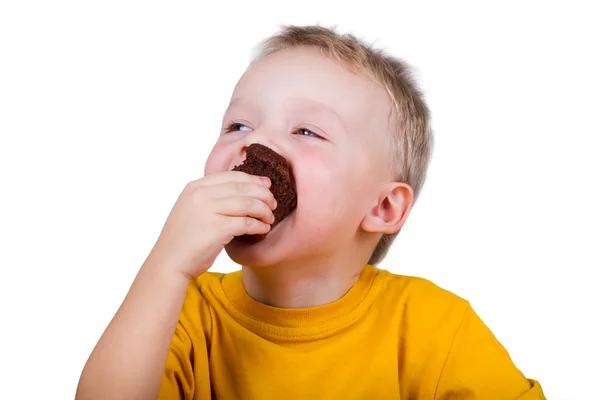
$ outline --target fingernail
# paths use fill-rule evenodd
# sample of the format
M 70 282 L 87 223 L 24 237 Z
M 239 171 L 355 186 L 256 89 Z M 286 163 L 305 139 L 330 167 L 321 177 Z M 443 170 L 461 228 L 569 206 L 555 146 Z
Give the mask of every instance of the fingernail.
M 270 186 L 271 181 L 270 180 L 270 179 L 266 177 L 262 177 L 260 178 L 262 183 L 266 186 Z

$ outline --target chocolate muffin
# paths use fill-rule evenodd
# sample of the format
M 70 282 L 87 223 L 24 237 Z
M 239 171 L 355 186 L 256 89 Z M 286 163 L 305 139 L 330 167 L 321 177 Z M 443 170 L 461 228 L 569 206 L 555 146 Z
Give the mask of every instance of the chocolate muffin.
M 254 175 L 268 177 L 271 181 L 271 185 L 270 189 L 274 196 L 277 202 L 277 208 L 273 211 L 275 219 L 271 227 L 273 228 L 294 210 L 297 204 L 297 195 L 293 178 L 292 172 L 285 158 L 269 148 L 260 144 L 252 144 L 247 147 L 245 161 L 241 164 L 233 168 L 234 171 L 240 171 Z M 244 235 L 236 237 L 236 240 L 249 244 L 254 244 L 260 242 L 266 237 L 266 234 L 258 235 Z

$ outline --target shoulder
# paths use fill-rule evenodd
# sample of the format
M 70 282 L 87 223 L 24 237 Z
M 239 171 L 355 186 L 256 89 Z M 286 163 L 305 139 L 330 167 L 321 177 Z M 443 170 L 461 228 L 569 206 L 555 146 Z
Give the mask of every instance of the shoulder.
M 205 328 L 210 327 L 211 321 L 211 310 L 210 303 L 211 295 L 220 284 L 224 273 L 206 272 L 196 278 L 191 280 L 188 285 L 183 306 L 180 315 L 180 321 L 184 326 L 188 326 L 195 330 L 201 325 Z
M 219 272 L 205 272 L 191 281 L 188 290 L 196 291 L 200 293 L 211 289 L 221 284 L 222 278 L 227 274 Z
M 418 277 L 394 274 L 386 270 L 379 269 L 379 276 L 385 281 L 381 295 L 389 299 L 393 298 L 399 301 L 405 308 L 417 311 L 426 309 L 430 312 L 437 310 L 457 309 L 457 311 L 464 313 L 469 307 L 468 301 L 448 290 L 441 287 L 429 280 Z
M 201 275 L 191 280 L 188 285 L 185 300 L 184 307 L 189 303 L 197 303 L 203 301 L 207 293 L 212 291 L 221 284 L 221 280 L 225 274 L 216 272 L 206 272 Z
M 407 333 L 411 332 L 415 335 L 424 338 L 428 337 L 442 339 L 444 335 L 450 340 L 458 329 L 471 307 L 468 301 L 448 290 L 441 287 L 427 279 L 412 276 L 398 275 L 385 270 L 379 270 L 379 274 L 384 282 L 379 298 L 379 302 L 393 308 L 396 315 L 402 319 L 398 322 L 403 324 Z
M 401 346 L 398 356 L 403 371 L 419 371 L 416 375 L 412 372 L 400 377 L 405 381 L 412 385 L 423 387 L 436 387 L 440 375 L 456 336 L 460 330 L 464 320 L 470 315 L 471 306 L 466 300 L 428 280 L 423 278 L 393 274 L 382 269 L 379 273 L 385 281 L 377 301 L 384 310 L 381 314 L 389 317 L 394 325 L 391 331 L 398 339 Z
M 500 394 L 506 398 L 524 398 L 530 396 L 537 398 L 544 398 L 538 383 L 527 380 L 514 364 L 506 350 L 475 312 L 468 301 L 426 279 L 392 274 L 385 271 L 381 271 L 386 281 L 385 289 L 381 292 L 387 303 L 396 303 L 400 338 L 403 347 L 399 358 L 407 371 L 420 371 L 417 375 L 406 375 L 406 380 L 416 379 L 414 386 L 435 388 L 435 394 L 431 393 L 430 397 L 445 398 L 457 393 L 463 393 L 469 397 L 486 399 L 497 398 Z

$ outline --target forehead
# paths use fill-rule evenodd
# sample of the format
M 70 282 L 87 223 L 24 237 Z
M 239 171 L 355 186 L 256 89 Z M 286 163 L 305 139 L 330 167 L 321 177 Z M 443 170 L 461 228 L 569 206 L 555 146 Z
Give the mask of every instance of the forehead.
M 365 76 L 353 73 L 343 66 L 321 54 L 317 48 L 299 47 L 279 51 L 269 55 L 252 64 L 239 81 L 232 96 L 239 102 L 255 108 L 272 108 L 291 106 L 309 108 L 316 112 L 321 108 L 327 108 L 339 115 L 350 132 L 354 129 L 372 129 L 376 130 L 387 129 L 391 104 L 388 94 L 382 86 Z

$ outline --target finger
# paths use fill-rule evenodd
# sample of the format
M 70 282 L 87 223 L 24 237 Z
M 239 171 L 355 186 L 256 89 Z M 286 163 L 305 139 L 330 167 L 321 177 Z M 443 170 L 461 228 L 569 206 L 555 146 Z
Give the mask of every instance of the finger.
M 215 199 L 223 199 L 233 197 L 251 197 L 260 200 L 268 205 L 273 211 L 276 207 L 277 203 L 272 192 L 267 187 L 253 183 L 241 182 L 226 182 L 211 187 L 209 196 Z
M 250 197 L 230 197 L 217 200 L 215 206 L 215 212 L 223 216 L 242 217 L 246 216 L 258 219 L 267 224 L 272 224 L 275 219 L 272 211 L 264 201 Z
M 269 178 L 253 175 L 240 171 L 224 171 L 206 175 L 206 176 L 195 181 L 192 181 L 191 184 L 199 186 L 204 186 L 215 185 L 228 182 L 233 182 L 252 183 L 269 187 L 271 182 Z
M 265 234 L 269 232 L 272 226 L 256 219 L 251 217 L 225 217 L 228 219 L 228 223 L 231 235 L 235 236 L 259 234 Z

